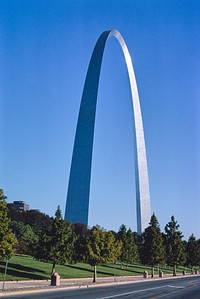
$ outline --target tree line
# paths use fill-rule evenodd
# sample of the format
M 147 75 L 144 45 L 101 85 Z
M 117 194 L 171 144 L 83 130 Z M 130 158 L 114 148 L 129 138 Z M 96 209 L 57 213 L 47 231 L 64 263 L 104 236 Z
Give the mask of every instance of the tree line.
M 154 266 L 161 264 L 166 264 L 173 267 L 173 274 L 176 275 L 176 267 L 180 265 L 190 266 L 193 272 L 193 268 L 200 266 L 200 239 L 196 239 L 193 234 L 189 237 L 188 241 L 183 241 L 183 236 L 173 215 L 165 227 L 164 232 L 161 232 L 160 226 L 157 218 L 155 214 L 152 215 L 149 225 L 145 230 L 142 235 L 137 234 L 123 224 L 117 232 L 113 231 L 107 231 L 97 225 L 91 228 L 81 224 L 71 224 L 63 219 L 60 207 L 57 208 L 54 218 L 49 216 L 36 210 L 18 212 L 11 208 L 8 209 L 5 196 L 2 189 L 0 189 L 0 259 L 10 258 L 15 253 L 20 254 L 29 255 L 38 260 L 52 262 L 52 273 L 55 273 L 55 264 L 61 264 L 83 262 L 89 263 L 94 269 L 94 281 L 96 281 L 96 265 L 104 263 L 111 263 L 119 261 L 122 267 L 126 264 L 137 262 L 152 266 L 152 278 L 154 274 Z

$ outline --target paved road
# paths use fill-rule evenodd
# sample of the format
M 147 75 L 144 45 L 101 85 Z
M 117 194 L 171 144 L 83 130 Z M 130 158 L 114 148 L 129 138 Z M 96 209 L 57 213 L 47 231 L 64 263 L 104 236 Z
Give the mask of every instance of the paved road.
M 38 293 L 33 293 L 33 291 L 26 294 L 18 294 L 6 296 L 6 298 L 15 299 L 79 299 L 111 299 L 115 298 L 124 299 L 124 298 L 129 299 L 159 299 L 163 298 L 170 299 L 200 299 L 200 276 L 194 277 L 188 277 L 176 279 L 171 279 L 155 281 L 150 281 L 138 283 L 132 283 L 119 285 L 96 287 L 85 287 L 77 289 L 62 289 L 54 291 L 46 291 Z

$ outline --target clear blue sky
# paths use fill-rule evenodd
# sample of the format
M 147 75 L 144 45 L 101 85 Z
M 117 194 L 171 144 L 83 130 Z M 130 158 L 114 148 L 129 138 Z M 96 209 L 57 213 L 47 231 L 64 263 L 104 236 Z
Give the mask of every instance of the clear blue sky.
M 87 68 L 93 48 L 100 34 L 105 30 L 114 28 L 120 31 L 126 42 L 132 57 L 139 91 L 145 132 L 150 186 L 152 210 L 157 216 L 162 230 L 174 214 L 186 239 L 192 232 L 200 239 L 200 47 L 200 1 L 188 0 L 156 1 L 132 0 L 110 1 L 32 0 L 0 0 L 0 170 L 0 186 L 8 197 L 8 201 L 23 200 L 33 207 L 53 216 L 59 204 L 64 215 L 69 173 L 76 123 Z M 112 38 L 106 46 L 100 80 L 92 173 L 89 225 L 99 224 L 107 229 L 117 230 L 122 223 L 136 231 L 136 226 L 132 110 L 128 77 L 122 52 L 116 40 Z

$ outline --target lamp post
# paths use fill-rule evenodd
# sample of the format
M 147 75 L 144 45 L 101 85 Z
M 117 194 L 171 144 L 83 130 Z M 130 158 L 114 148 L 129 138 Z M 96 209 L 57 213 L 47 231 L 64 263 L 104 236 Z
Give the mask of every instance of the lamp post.
M 4 291 L 5 285 L 6 275 L 8 266 L 8 262 L 9 260 L 7 257 L 6 262 L 4 275 L 4 279 L 3 282 L 2 291 Z

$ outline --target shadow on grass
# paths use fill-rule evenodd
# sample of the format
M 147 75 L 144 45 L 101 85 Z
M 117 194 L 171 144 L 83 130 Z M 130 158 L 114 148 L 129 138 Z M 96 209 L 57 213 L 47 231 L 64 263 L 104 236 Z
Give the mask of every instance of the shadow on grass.
M 8 266 L 7 275 L 15 276 L 17 280 L 17 278 L 31 279 L 36 280 L 46 279 L 50 278 L 46 276 L 47 275 L 42 275 L 43 272 L 45 274 L 45 271 L 37 269 L 30 267 L 20 265 L 13 263 L 8 263 Z M 5 270 L 5 262 L 2 262 L 1 260 L 0 264 L 1 268 L 0 266 L 0 273 L 4 274 Z M 41 275 L 39 274 L 38 273 L 38 272 L 42 274 Z
M 41 280 L 45 280 L 49 278 L 49 277 L 36 274 L 29 273 L 25 272 L 21 272 L 16 270 L 10 269 L 7 270 L 7 275 L 15 276 L 17 281 L 17 278 L 26 279 Z M 2 268 L 0 268 L 0 273 L 4 274 L 5 270 Z
M 75 270 L 79 270 L 93 273 L 93 270 L 91 269 L 87 269 L 83 267 L 74 265 L 69 265 L 69 264 L 65 267 L 67 267 L 71 268 Z
M 123 272 L 130 272 L 133 276 L 134 274 L 138 274 L 142 275 L 144 273 L 140 271 L 138 271 L 135 269 L 129 269 L 125 267 L 127 266 L 124 266 L 123 270 L 121 267 L 117 266 L 116 268 L 112 267 L 111 267 L 108 265 L 101 265 L 101 267 L 104 267 L 112 269 L 113 272 L 112 273 L 115 271 L 118 272 L 116 271 L 120 271 L 120 275 L 123 275 Z
M 31 267 L 29 267 L 21 265 L 14 263 L 8 263 L 8 268 L 11 268 L 27 272 L 32 272 L 30 273 L 37 272 L 45 273 L 45 271 Z M 5 266 L 5 262 L 0 262 L 0 265 Z
M 72 265 L 67 265 L 67 267 L 73 268 L 75 270 L 79 269 L 77 270 L 79 270 L 88 272 L 92 274 L 94 271 L 93 269 L 85 269 L 84 267 Z M 105 272 L 99 269 L 97 265 L 97 273 L 100 274 L 107 276 L 112 276 L 114 275 L 113 271 L 111 272 Z M 99 265 L 100 268 L 102 265 Z

